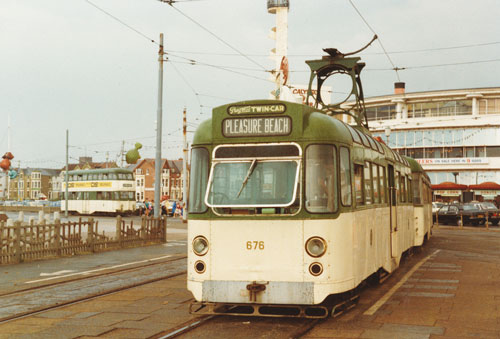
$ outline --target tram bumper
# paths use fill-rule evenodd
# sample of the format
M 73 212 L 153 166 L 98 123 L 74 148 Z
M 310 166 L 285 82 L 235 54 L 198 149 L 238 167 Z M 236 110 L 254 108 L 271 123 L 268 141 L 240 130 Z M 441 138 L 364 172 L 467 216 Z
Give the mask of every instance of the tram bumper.
M 309 305 L 314 304 L 314 282 L 265 282 L 261 281 L 257 282 L 239 281 L 216 281 L 212 280 L 202 282 L 202 293 L 201 300 L 208 302 L 213 301 L 231 303 L 248 303 L 271 304 L 302 304 Z M 262 288 L 253 288 L 250 286 L 262 286 Z

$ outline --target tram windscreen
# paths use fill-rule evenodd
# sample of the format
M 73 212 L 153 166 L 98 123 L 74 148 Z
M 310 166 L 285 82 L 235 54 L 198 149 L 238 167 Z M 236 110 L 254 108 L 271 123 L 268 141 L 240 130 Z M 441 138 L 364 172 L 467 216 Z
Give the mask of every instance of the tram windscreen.
M 280 207 L 289 206 L 293 204 L 297 196 L 298 162 L 290 160 L 286 161 L 266 161 L 254 159 L 242 162 L 221 162 L 213 165 L 211 180 L 206 200 L 209 206 L 214 207 Z

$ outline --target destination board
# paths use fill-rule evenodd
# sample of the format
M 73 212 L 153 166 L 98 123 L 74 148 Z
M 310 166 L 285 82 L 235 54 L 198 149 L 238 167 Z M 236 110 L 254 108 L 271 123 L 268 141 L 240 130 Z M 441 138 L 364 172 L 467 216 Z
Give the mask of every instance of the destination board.
M 112 182 L 71 182 L 69 183 L 68 184 L 68 188 L 83 188 L 102 187 L 112 187 Z
M 291 118 L 287 116 L 283 116 L 281 117 L 272 117 L 238 118 L 225 119 L 222 124 L 222 131 L 224 136 L 229 137 L 256 136 L 274 136 L 287 135 L 291 133 L 292 123 Z

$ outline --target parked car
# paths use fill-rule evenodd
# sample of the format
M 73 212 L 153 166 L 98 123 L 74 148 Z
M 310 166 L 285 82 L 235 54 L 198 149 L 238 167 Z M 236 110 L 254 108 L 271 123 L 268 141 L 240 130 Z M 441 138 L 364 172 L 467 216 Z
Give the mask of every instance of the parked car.
M 432 213 L 435 214 L 443 205 L 444 207 L 444 203 L 438 202 L 433 202 L 432 205 Z
M 500 220 L 500 211 L 493 203 L 489 202 L 476 202 L 478 203 L 473 203 L 476 207 L 487 213 L 489 223 L 493 225 L 498 225 L 498 224 Z
M 439 209 L 437 214 L 439 223 L 445 224 L 456 225 L 468 225 L 466 224 L 475 225 L 479 225 L 485 222 L 485 212 L 473 204 L 452 204 L 448 205 L 444 205 Z

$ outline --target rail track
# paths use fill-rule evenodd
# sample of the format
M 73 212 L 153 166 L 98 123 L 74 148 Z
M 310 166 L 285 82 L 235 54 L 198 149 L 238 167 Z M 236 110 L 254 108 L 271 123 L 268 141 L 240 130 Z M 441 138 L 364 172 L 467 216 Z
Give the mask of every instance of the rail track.
M 0 311 L 0 324 L 61 307 L 93 299 L 151 283 L 185 274 L 185 262 L 186 256 L 174 256 L 170 259 L 131 267 L 125 267 L 108 271 L 100 271 L 87 275 L 49 283 L 0 294 L 0 303 L 2 307 Z

